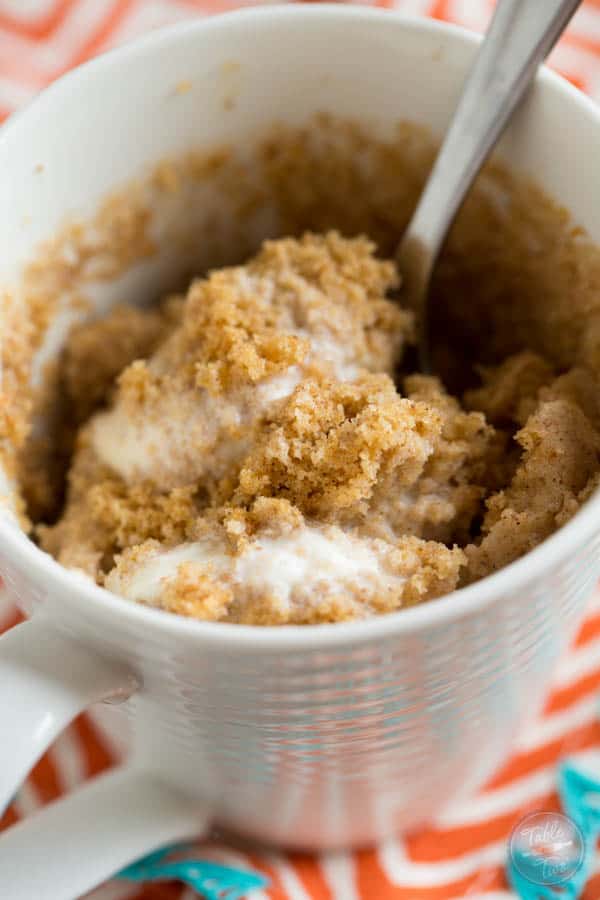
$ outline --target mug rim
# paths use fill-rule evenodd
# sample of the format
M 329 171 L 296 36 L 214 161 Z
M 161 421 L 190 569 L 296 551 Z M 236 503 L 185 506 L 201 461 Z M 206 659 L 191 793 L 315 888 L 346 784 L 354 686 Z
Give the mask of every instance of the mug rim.
M 553 564 L 587 542 L 600 527 L 600 490 L 597 490 L 569 522 L 524 556 L 477 582 L 425 603 L 368 619 L 315 625 L 258 626 L 196 620 L 134 602 L 111 592 L 78 573 L 64 567 L 37 546 L 13 523 L 11 515 L 0 515 L 0 547 L 19 569 L 23 569 L 49 593 L 78 594 L 77 603 L 94 605 L 96 613 L 112 618 L 122 615 L 145 629 L 190 639 L 226 644 L 239 650 L 317 649 L 340 644 L 361 644 L 446 624 L 482 610 L 509 591 L 514 592 L 539 577 Z M 0 130 L 0 144 L 27 118 L 34 117 L 45 102 L 69 89 L 73 80 L 88 77 L 119 60 L 151 52 L 154 47 L 176 42 L 191 32 L 227 28 L 231 22 L 248 19 L 272 22 L 276 19 L 355 19 L 368 23 L 386 16 L 390 23 L 405 30 L 436 32 L 457 46 L 476 46 L 481 40 L 481 36 L 462 27 L 427 18 L 418 18 L 398 11 L 331 3 L 278 5 L 239 9 L 193 21 L 184 21 L 145 35 L 121 47 L 114 48 L 66 73 L 37 95 L 29 105 L 13 114 Z M 563 95 L 600 129 L 600 107 L 561 76 L 543 66 L 535 79 L 535 88 Z

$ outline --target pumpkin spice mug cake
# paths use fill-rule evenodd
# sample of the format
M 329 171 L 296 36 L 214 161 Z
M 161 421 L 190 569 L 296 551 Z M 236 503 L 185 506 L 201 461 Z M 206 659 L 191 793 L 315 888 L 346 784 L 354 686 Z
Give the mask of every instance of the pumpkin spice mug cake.
M 247 264 L 217 270 L 193 282 L 186 295 L 169 297 L 162 310 L 136 311 L 118 306 L 113 312 L 70 330 L 55 378 L 58 389 L 67 384 L 70 400 L 54 428 L 57 443 L 71 426 L 72 409 L 89 405 L 90 386 L 99 409 L 86 418 L 74 437 L 64 504 L 54 501 L 60 477 L 42 492 L 59 511 L 56 524 L 33 526 L 42 546 L 67 567 L 78 569 L 121 596 L 195 618 L 263 625 L 333 622 L 389 612 L 445 594 L 516 559 L 570 519 L 596 486 L 600 452 L 600 385 L 587 359 L 563 372 L 533 349 L 517 352 L 481 372 L 483 385 L 455 399 L 436 377 L 412 374 L 392 380 L 414 335 L 412 315 L 387 296 L 401 281 L 393 263 L 377 260 L 373 243 L 329 233 L 268 241 Z M 114 333 L 119 358 L 107 362 L 107 344 Z M 23 478 L 24 496 L 39 489 L 39 468 L 31 488 Z M 56 454 L 55 444 L 44 435 L 44 452 Z
M 506 754 L 517 727 L 540 705 L 546 682 L 598 574 L 600 435 L 600 209 L 591 172 L 600 147 L 600 120 L 594 106 L 555 76 L 545 71 L 460 213 L 436 272 L 433 288 L 435 377 L 417 372 L 413 314 L 402 305 L 402 274 L 391 262 L 474 54 L 477 39 L 445 26 L 362 9 L 322 7 L 247 11 L 159 33 L 94 62 L 53 86 L 0 136 L 3 213 L 0 572 L 30 620 L 0 640 L 5 741 L 0 758 L 4 802 L 55 734 L 79 711 L 102 699 L 122 699 L 102 720 L 106 729 L 132 735 L 124 768 L 41 814 L 35 825 L 45 841 L 97 799 L 113 811 L 110 842 L 100 816 L 73 839 L 100 849 L 95 872 L 72 870 L 74 897 L 145 849 L 201 831 L 208 821 L 267 842 L 309 849 L 361 845 L 425 821 L 486 779 Z M 0 872 L 9 866 L 28 823 L 0 837 Z M 37 875 L 15 868 L 9 875 L 35 895 Z

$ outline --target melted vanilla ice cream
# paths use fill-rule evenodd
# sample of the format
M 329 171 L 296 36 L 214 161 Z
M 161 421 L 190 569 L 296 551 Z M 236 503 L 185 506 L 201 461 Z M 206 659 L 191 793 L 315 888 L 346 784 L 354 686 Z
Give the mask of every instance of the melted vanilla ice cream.
M 204 539 L 165 550 L 152 544 L 125 553 L 104 582 L 108 588 L 132 600 L 158 606 L 164 605 L 165 597 L 183 597 L 189 580 L 208 579 L 228 592 L 227 606 L 237 610 L 236 616 L 241 622 L 262 610 L 269 610 L 269 618 L 290 622 L 300 622 L 312 617 L 314 610 L 326 604 L 337 609 L 345 617 L 364 615 L 373 608 L 397 605 L 411 576 L 407 558 L 400 563 L 386 542 L 371 538 L 362 538 L 346 533 L 336 526 L 305 526 L 274 537 L 260 536 L 247 542 L 239 552 L 232 552 L 225 535 L 208 535 Z M 188 592 L 189 611 L 199 618 L 205 618 L 206 600 L 193 587 Z M 418 568 L 418 562 L 412 559 L 412 569 Z

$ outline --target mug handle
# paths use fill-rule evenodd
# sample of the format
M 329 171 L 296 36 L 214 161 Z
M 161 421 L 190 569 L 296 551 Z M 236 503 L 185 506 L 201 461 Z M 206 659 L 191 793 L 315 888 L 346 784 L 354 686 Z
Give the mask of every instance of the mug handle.
M 2 895 L 13 900 L 30 900 L 42 897 L 46 900 L 77 900 L 113 876 L 128 864 L 167 844 L 199 838 L 206 834 L 210 827 L 209 818 L 193 797 L 185 795 L 146 771 L 125 766 L 94 779 L 70 795 L 47 806 L 31 817 L 10 828 L 0 839 L 0 880 Z
M 46 900 L 72 900 L 92 889 L 127 864 L 167 843 L 195 837 L 207 831 L 207 816 L 195 798 L 188 797 L 153 774 L 134 766 L 126 766 L 96 779 L 7 830 L 0 838 L 0 885 L 10 886 L 10 900 L 25 900 L 42 895 Z M 103 700 L 127 699 L 139 687 L 133 675 L 119 663 L 106 659 L 59 631 L 43 612 L 0 637 L 0 714 L 3 722 L 0 743 L 0 812 L 5 808 L 32 767 L 62 729 L 91 704 Z
M 137 690 L 137 682 L 127 670 L 113 661 L 103 659 L 59 631 L 42 612 L 29 621 L 16 626 L 0 637 L 0 712 L 2 719 L 2 736 L 0 740 L 0 814 L 6 808 L 20 784 L 57 735 L 84 709 L 97 701 L 125 699 Z

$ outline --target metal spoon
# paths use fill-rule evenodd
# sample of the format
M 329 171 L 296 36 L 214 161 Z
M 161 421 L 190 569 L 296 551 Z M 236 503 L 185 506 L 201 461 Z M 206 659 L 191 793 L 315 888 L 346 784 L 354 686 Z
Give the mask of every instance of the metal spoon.
M 506 126 L 513 112 L 536 74 L 537 68 L 553 47 L 579 5 L 580 0 L 500 0 L 473 68 L 467 80 L 456 111 L 418 204 L 397 251 L 396 258 L 403 281 L 401 290 L 403 302 L 415 311 L 417 319 L 421 371 L 430 372 L 428 313 L 428 297 L 431 275 L 443 242 L 471 184 Z

